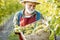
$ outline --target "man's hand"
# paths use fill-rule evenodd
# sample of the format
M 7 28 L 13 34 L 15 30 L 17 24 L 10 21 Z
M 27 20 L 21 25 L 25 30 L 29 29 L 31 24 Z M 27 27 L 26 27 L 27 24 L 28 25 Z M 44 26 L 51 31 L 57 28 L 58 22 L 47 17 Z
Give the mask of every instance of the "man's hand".
M 20 27 L 17 25 L 16 24 L 14 30 L 15 34 L 20 34 L 21 30 L 20 32 Z

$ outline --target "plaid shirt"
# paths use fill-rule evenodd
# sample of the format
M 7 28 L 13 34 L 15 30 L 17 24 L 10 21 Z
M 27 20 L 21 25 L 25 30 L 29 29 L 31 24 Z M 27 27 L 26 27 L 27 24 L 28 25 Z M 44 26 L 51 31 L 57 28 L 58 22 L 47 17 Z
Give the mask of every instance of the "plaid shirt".
M 18 16 L 20 11 L 18 11 L 15 15 L 13 20 L 14 26 L 17 25 L 18 25 Z M 43 19 L 44 21 L 44 16 L 43 18 L 42 14 L 40 14 L 40 19 Z M 23 12 L 24 14 L 24 9 Z M 23 14 L 22 13 L 22 15 L 23 15 Z M 37 20 L 36 19 L 36 21 L 37 21 Z
M 31 19 L 30 20 L 28 19 L 27 20 L 29 20 L 29 22 L 28 21 L 25 21 L 23 23 L 28 23 L 24 25 L 25 27 L 24 27 L 24 29 L 21 28 L 22 24 L 20 23 L 20 27 L 19 26 L 17 28 L 16 25 L 18 25 L 18 14 L 19 14 L 19 12 L 16 13 L 14 17 L 14 20 L 13 19 L 14 27 L 18 29 L 18 32 L 20 30 L 20 32 L 22 32 L 23 34 L 27 34 L 28 35 L 31 34 L 34 31 L 35 27 L 38 27 L 38 24 L 41 23 L 39 21 L 37 21 L 37 24 L 35 18 L 34 18 L 35 16 L 33 15 L 33 18 Z M 41 22 L 44 23 L 44 21 L 43 20 L 45 19 L 43 17 L 41 14 L 40 19 Z M 26 19 L 23 18 L 24 20 L 26 20 Z M 21 22 L 22 20 L 19 21 Z M 22 37 L 21 35 L 20 37 Z M 25 26 L 25 25 L 27 25 Z M 26 27 L 26 26 L 28 26 Z M 22 18 L 21 18 L 22 19 Z M 32 20 L 33 20 L 33 21 Z M 32 22 L 31 21 L 32 21 Z M 39 22 L 39 23 L 38 23 Z M 37 25 L 37 26 L 36 25 Z M 30 27 L 29 27 L 30 26 Z M 19 28 L 20 28 L 20 29 Z M 22 38 L 21 38 L 22 39 Z

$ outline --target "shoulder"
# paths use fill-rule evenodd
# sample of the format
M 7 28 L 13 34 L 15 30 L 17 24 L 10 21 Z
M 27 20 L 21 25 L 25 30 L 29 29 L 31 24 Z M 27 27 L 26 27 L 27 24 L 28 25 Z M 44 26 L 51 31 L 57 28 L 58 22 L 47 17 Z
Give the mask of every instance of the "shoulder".
M 41 13 L 38 11 L 34 11 L 37 12 L 35 13 L 40 15 Z
M 17 15 L 22 14 L 23 10 L 19 10 L 21 11 L 17 11 L 15 14 L 15 16 L 19 16 Z
M 36 13 L 36 15 L 41 17 L 42 16 L 41 12 L 37 11 L 35 11 Z
M 37 18 L 44 19 L 43 15 L 40 13 L 42 12 L 36 11 Z

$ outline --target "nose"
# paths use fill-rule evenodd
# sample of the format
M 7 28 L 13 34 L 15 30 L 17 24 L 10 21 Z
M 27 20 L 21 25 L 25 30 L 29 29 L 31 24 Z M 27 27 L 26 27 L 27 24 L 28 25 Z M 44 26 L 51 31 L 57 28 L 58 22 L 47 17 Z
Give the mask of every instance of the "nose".
M 35 7 L 33 6 L 31 6 L 31 9 L 35 9 Z

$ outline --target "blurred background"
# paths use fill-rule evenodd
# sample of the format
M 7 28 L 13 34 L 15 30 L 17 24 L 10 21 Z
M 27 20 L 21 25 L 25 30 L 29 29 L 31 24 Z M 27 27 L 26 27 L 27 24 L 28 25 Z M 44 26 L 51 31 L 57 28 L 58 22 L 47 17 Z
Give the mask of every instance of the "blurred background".
M 13 26 L 13 18 L 16 12 L 21 10 L 25 7 L 21 6 L 23 5 L 21 4 L 20 3 L 21 0 L 0 0 L 0 40 L 18 40 L 18 35 L 15 35 L 13 31 L 12 31 L 14 27 Z M 54 40 L 54 33 L 57 33 L 55 35 L 59 37 L 60 35 L 60 0 L 37 0 L 42 3 L 41 4 L 36 6 L 36 10 L 38 10 L 44 17 L 48 22 L 49 24 L 50 29 L 51 27 L 51 31 L 50 40 Z

